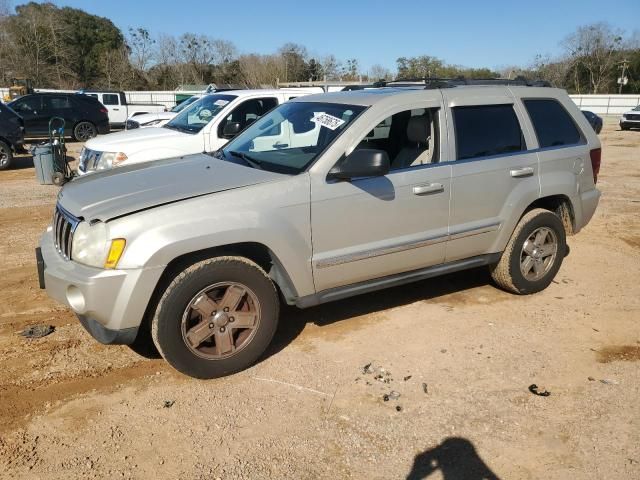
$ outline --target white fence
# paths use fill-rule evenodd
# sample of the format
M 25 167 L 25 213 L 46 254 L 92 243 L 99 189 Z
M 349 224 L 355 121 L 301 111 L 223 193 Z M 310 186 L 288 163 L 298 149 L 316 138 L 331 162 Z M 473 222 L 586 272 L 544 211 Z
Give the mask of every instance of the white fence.
M 581 110 L 588 110 L 600 115 L 619 115 L 639 105 L 640 105 L 640 95 L 624 95 L 569 95 L 572 99 Z
M 601 115 L 618 115 L 635 107 L 640 105 L 640 95 L 628 95 L 607 94 L 603 95 L 569 95 L 581 110 L 588 110 Z M 168 108 L 172 108 L 176 103 L 176 95 L 189 95 L 201 93 L 202 92 L 152 91 L 125 91 L 128 102 L 133 103 L 156 103 L 165 105 Z M 0 98 L 4 98 L 8 93 L 8 88 L 0 88 Z M 41 89 L 37 91 L 52 92 L 56 90 L 54 90 Z M 67 90 L 58 90 L 61 92 L 74 92 Z

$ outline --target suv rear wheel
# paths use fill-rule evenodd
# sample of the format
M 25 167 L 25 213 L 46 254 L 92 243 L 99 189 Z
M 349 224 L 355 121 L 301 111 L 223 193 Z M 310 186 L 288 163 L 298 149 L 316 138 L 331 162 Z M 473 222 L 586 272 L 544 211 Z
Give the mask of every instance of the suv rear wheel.
M 546 288 L 551 282 L 559 270 L 566 252 L 566 239 L 564 227 L 559 217 L 550 211 L 542 209 L 534 209 L 524 215 L 516 227 L 499 262 L 492 269 L 492 277 L 498 286 L 508 291 L 518 294 L 529 294 L 538 292 Z
M 97 129 L 91 122 L 83 121 L 76 124 L 73 130 L 73 136 L 74 140 L 83 142 L 88 140 L 97 136 Z
M 11 147 L 7 143 L 0 141 L 0 170 L 4 170 L 9 168 L 13 160 L 13 153 Z
M 265 351 L 272 339 L 277 327 L 279 312 L 279 301 L 276 289 L 267 274 L 255 263 L 242 257 L 217 257 L 194 264 L 177 275 L 162 296 L 152 322 L 152 335 L 154 343 L 165 360 L 180 372 L 193 377 L 205 379 L 220 377 L 245 369 L 255 362 Z

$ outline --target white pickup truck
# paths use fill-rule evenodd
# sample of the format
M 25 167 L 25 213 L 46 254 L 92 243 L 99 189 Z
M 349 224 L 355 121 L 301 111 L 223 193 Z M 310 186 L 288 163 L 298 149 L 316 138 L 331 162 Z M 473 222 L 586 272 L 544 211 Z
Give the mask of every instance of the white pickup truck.
M 87 142 L 80 155 L 78 174 L 83 175 L 87 173 L 109 169 L 116 166 L 152 161 L 218 150 L 243 129 L 273 108 L 293 98 L 317 92 L 313 89 L 305 88 L 269 89 L 227 91 L 206 95 L 181 112 L 162 127 L 140 128 L 97 137 Z M 286 145 L 287 132 L 275 131 L 271 137 L 263 136 L 262 141 L 272 140 L 273 145 L 279 144 Z
M 203 94 L 197 94 L 178 104 L 168 111 L 149 113 L 133 115 L 127 119 L 125 127 L 128 130 L 139 128 L 158 127 L 162 127 L 172 119 L 179 113 L 196 101 L 202 98 Z
M 125 93 L 121 91 L 108 91 L 84 90 L 83 94 L 96 98 L 108 109 L 109 123 L 112 128 L 124 128 L 127 119 L 141 115 L 156 112 L 164 112 L 167 110 L 166 105 L 149 103 L 128 103 Z

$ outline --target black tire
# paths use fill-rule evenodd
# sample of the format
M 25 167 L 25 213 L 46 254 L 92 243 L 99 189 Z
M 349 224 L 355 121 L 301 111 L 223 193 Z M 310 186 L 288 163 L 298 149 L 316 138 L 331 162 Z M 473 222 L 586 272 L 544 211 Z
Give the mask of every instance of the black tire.
M 208 259 L 194 264 L 178 274 L 165 291 L 158 304 L 152 323 L 151 329 L 153 340 L 162 357 L 177 370 L 189 376 L 202 379 L 211 379 L 231 374 L 247 368 L 258 360 L 270 343 L 277 328 L 279 313 L 279 300 L 275 286 L 263 269 L 253 262 L 243 257 L 229 257 L 225 256 Z M 205 318 L 192 310 L 196 298 L 209 295 L 205 289 L 228 283 L 245 290 L 241 302 L 245 306 L 250 303 L 257 314 L 255 325 L 251 330 L 236 329 L 232 323 L 224 323 L 232 341 L 234 350 L 224 356 L 218 352 L 217 338 L 213 335 L 194 348 L 185 337 L 185 330 L 191 332 L 184 323 L 193 321 L 191 314 L 196 313 L 195 325 L 207 325 L 217 336 L 219 313 Z M 204 346 L 210 353 L 197 350 L 209 342 L 217 344 L 213 346 Z M 221 309 L 224 304 L 224 297 L 213 302 Z M 227 321 L 233 322 L 233 309 L 227 315 Z M 244 339 L 239 347 L 235 343 L 239 342 L 242 334 Z M 226 328 L 221 326 L 219 331 L 223 332 Z
M 560 218 L 552 212 L 542 209 L 535 209 L 526 213 L 518 223 L 499 262 L 491 268 L 492 278 L 499 287 L 510 292 L 522 295 L 536 293 L 546 288 L 554 278 L 561 265 L 567 251 L 565 229 Z M 530 239 L 535 232 L 542 232 L 554 242 L 556 246 L 554 255 L 534 260 L 545 252 L 553 250 L 550 243 L 543 248 L 534 244 Z M 522 269 L 527 269 L 531 262 L 541 264 L 539 278 L 531 279 L 538 274 L 535 265 L 528 274 L 529 278 L 525 277 Z M 534 250 L 532 255 L 526 254 L 525 249 L 531 246 Z M 526 247 L 525 242 L 530 242 Z M 529 262 L 526 257 L 531 257 Z
M 88 140 L 97 136 L 97 130 L 94 124 L 90 122 L 86 121 L 81 121 L 74 126 L 73 131 L 73 139 L 80 142 L 84 142 Z
M 52 183 L 57 186 L 62 186 L 66 181 L 65 175 L 63 173 L 59 172 L 55 172 L 52 176 Z
M 9 169 L 13 161 L 13 152 L 11 148 L 7 143 L 0 141 L 0 170 L 4 170 Z
M 630 127 L 623 125 L 619 126 L 621 127 L 621 130 L 626 131 L 624 130 L 629 130 L 630 128 Z

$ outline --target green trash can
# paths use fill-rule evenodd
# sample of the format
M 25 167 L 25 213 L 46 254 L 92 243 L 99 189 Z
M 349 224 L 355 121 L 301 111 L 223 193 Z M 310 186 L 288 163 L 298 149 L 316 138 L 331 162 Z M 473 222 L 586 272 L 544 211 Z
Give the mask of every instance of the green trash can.
M 36 174 L 36 178 L 39 183 L 45 185 L 53 185 L 54 164 L 53 149 L 52 143 L 48 142 L 32 147 L 31 152 L 33 156 L 33 160 Z

